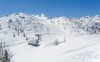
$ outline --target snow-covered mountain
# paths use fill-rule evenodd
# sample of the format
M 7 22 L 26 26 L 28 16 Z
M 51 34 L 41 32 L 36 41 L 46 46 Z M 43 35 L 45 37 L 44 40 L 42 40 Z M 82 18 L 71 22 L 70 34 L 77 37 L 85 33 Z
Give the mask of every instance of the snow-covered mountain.
M 100 31 L 100 26 L 99 28 L 100 22 L 100 16 L 97 15 L 92 17 L 93 16 L 88 16 L 79 18 L 75 18 L 59 17 L 51 18 L 47 17 L 43 14 L 40 15 L 42 16 L 36 15 L 30 15 L 23 13 L 14 13 L 16 14 L 7 15 L 3 17 L 0 18 L 0 27 L 1 31 L 4 30 L 11 31 L 8 29 L 14 30 L 18 32 L 22 30 L 23 31 L 34 31 L 36 34 L 36 32 L 39 33 L 51 33 L 47 31 L 54 31 L 51 29 L 55 28 L 55 29 L 57 28 L 62 30 L 62 32 L 67 32 L 65 33 L 69 32 L 73 32 L 75 33 L 75 32 L 79 33 L 83 32 L 81 33 L 99 33 Z M 54 26 L 58 26 L 56 27 L 54 27 Z M 51 26 L 52 26 L 53 26 L 52 28 Z
M 100 60 L 100 41 L 99 43 L 100 39 L 99 40 L 100 36 L 100 16 L 96 15 L 97 16 L 87 16 L 79 18 L 69 18 L 62 16 L 63 17 L 58 17 L 50 18 L 44 15 L 45 14 L 37 15 L 30 15 L 23 13 L 13 13 L 15 14 L 7 15 L 5 16 L 0 18 L 0 40 L 1 38 L 4 42 L 5 41 L 7 47 L 9 47 L 12 52 L 15 53 L 14 58 L 13 56 L 12 61 L 19 62 L 31 62 L 29 61 L 36 62 L 99 62 Z M 40 44 L 38 46 L 37 48 L 36 45 L 31 46 L 29 45 L 35 42 Z M 40 39 L 39 37 L 40 35 Z
M 75 32 L 83 34 L 86 33 L 90 33 L 94 34 L 95 33 L 99 33 L 100 31 L 100 25 L 99 27 L 100 23 L 100 16 L 96 15 L 97 16 L 89 16 L 78 18 L 70 18 L 62 17 L 54 18 L 50 21 L 52 21 L 52 23 L 56 23 L 62 26 L 61 28 L 62 28 L 66 29 L 63 31 L 68 31 L 70 28 L 70 32 L 74 32 L 75 34 Z

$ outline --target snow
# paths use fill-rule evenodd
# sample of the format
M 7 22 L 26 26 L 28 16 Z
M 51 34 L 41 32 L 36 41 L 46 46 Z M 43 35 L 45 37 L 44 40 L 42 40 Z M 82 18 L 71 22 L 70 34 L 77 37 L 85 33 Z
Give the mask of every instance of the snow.
M 99 40 L 100 36 L 98 35 L 85 35 L 83 36 L 79 36 L 75 38 L 71 39 L 69 39 L 71 40 L 64 43 L 57 45 L 59 46 L 52 45 L 46 46 L 45 44 L 39 47 L 36 47 L 27 45 L 27 43 L 25 43 L 18 45 L 10 47 L 11 51 L 15 52 L 15 56 L 13 58 L 14 61 L 17 62 L 26 62 L 30 61 L 39 62 L 43 61 L 44 62 L 67 62 L 65 61 L 70 62 L 78 62 L 76 61 L 83 62 L 95 62 L 97 61 L 95 60 L 99 60 L 99 61 L 96 62 L 98 62 L 100 61 L 99 58 L 100 56 L 100 41 L 99 43 L 100 38 Z
M 40 15 L 42 16 L 36 15 L 29 15 L 22 13 L 16 13 L 11 15 L 10 15 L 0 18 L 0 28 L 3 28 L 1 29 L 0 30 L 0 39 L 4 40 L 8 49 L 12 52 L 13 56 L 11 61 L 14 62 L 100 62 L 100 33 L 99 29 L 100 16 L 92 16 L 94 17 L 89 16 L 78 18 L 79 19 L 73 18 L 62 17 L 50 18 L 47 17 L 43 14 Z M 40 46 L 37 47 L 30 45 L 27 44 L 34 39 L 36 39 L 38 38 L 34 35 L 36 34 L 41 34 L 41 37 Z M 54 45 L 55 41 L 58 41 L 58 45 Z M 96 28 L 90 28 L 94 26 Z M 15 33 L 15 37 L 13 36 Z M 28 40 L 25 39 L 28 38 Z M 25 33 L 25 37 L 24 35 Z

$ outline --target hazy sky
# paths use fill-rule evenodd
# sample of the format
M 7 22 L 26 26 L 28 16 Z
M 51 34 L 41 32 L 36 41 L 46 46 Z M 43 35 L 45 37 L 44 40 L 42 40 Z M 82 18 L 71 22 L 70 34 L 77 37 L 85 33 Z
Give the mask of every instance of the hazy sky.
M 39 14 L 43 13 L 47 16 L 52 17 L 56 17 L 57 15 L 57 17 L 61 16 L 72 17 L 79 17 L 88 15 L 92 16 L 96 15 L 100 15 L 100 0 L 0 0 L 0 16 L 3 16 L 7 14 L 17 13 L 22 12 L 30 14 Z

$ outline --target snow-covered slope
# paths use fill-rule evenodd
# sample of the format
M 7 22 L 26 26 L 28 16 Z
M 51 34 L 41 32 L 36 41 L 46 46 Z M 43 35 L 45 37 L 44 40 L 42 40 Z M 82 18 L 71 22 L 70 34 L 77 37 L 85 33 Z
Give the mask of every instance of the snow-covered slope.
M 8 15 L 4 17 L 0 18 L 0 33 L 1 31 L 0 35 L 1 33 L 1 38 L 3 38 L 3 39 L 6 38 L 5 41 L 7 41 L 9 43 L 8 41 L 11 41 L 10 38 L 13 39 L 20 38 L 22 37 L 22 39 L 25 33 L 25 37 L 24 40 L 26 38 L 33 39 L 35 33 L 36 34 L 42 34 L 40 35 L 44 34 L 42 35 L 49 34 L 54 34 L 52 35 L 56 34 L 57 34 L 57 35 L 62 33 L 64 31 L 61 31 L 61 30 L 57 24 L 53 24 L 49 22 L 49 19 L 48 22 L 46 18 L 46 20 L 44 20 L 35 16 L 28 15 L 24 13 L 17 13 L 19 14 L 15 13 L 17 14 Z M 15 35 L 16 37 L 16 38 L 14 37 L 12 36 Z M 31 35 L 32 34 L 34 35 Z M 2 36 L 3 34 L 3 37 Z
M 42 16 L 36 15 L 30 15 L 23 13 L 13 13 L 15 14 L 7 15 L 5 16 L 0 18 L 0 39 L 4 41 L 5 41 L 6 45 L 14 55 L 12 59 L 12 62 L 14 61 L 15 62 L 99 62 L 100 60 L 100 33 L 100 16 L 96 15 L 97 16 L 87 16 L 79 18 L 75 18 L 59 17 L 51 18 L 47 17 L 43 14 L 40 15 Z M 38 37 L 35 35 L 37 34 L 41 35 L 41 40 L 39 41 L 39 45 L 38 47 L 29 45 L 30 42 L 32 42 L 36 41 Z
M 25 43 L 17 45 L 10 47 L 11 51 L 15 52 L 15 55 L 12 60 L 16 62 L 31 62 L 29 61 L 34 62 L 79 62 L 77 61 L 82 62 L 99 62 L 100 60 L 100 44 L 99 39 L 100 41 L 100 36 L 98 35 L 85 35 L 81 36 L 78 36 L 72 39 L 71 37 L 65 42 L 58 45 L 53 45 L 50 43 L 43 45 L 39 47 L 36 47 L 27 45 L 27 43 Z

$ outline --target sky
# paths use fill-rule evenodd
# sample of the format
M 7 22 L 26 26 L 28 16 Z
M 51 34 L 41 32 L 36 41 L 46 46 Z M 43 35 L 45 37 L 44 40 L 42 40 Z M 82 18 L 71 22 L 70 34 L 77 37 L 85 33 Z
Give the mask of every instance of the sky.
M 29 14 L 36 14 L 34 15 L 44 13 L 46 16 L 51 17 L 58 17 L 62 16 L 71 17 L 76 17 L 89 16 L 100 15 L 100 0 L 0 0 L 0 16 L 3 16 L 8 14 L 17 13 L 23 12 Z

